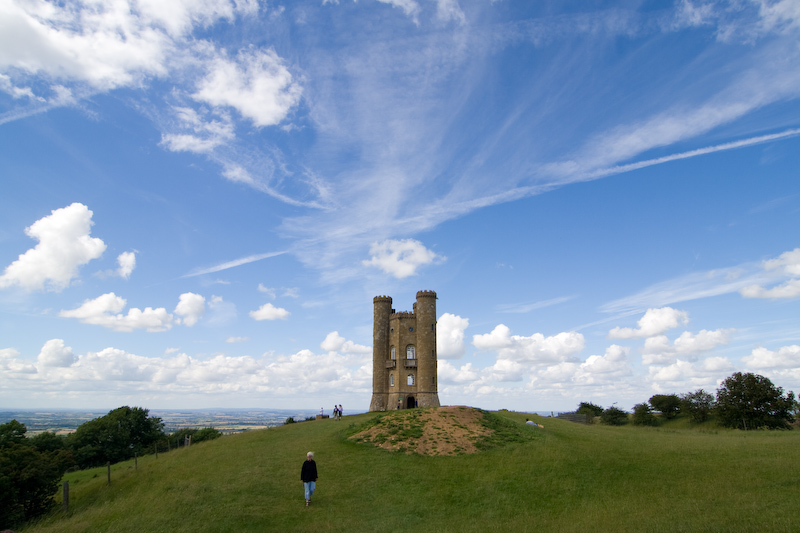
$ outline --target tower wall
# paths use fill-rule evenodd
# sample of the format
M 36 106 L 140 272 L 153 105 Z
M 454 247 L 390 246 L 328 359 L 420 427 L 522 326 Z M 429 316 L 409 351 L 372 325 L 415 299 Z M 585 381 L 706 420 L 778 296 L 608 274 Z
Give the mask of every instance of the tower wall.
M 389 378 L 389 373 L 385 363 L 390 359 L 389 350 L 389 321 L 392 310 L 392 298 L 387 296 L 378 296 L 373 299 L 374 308 L 373 317 L 373 393 L 369 411 L 383 411 L 387 409 Z
M 436 330 L 436 293 L 432 291 L 419 291 L 416 296 L 417 300 L 415 305 L 416 325 L 416 337 L 418 358 L 417 379 L 417 402 L 420 407 L 439 407 L 437 375 Z

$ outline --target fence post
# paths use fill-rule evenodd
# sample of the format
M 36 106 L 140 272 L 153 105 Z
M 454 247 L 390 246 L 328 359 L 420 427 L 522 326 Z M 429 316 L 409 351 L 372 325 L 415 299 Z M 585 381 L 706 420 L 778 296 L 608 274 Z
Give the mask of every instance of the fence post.
M 65 480 L 63 483 L 63 498 L 62 496 L 63 504 L 63 509 L 64 513 L 68 513 L 69 503 L 69 481 Z
M 110 485 L 111 481 L 111 468 L 110 461 L 108 461 L 107 464 L 107 485 Z

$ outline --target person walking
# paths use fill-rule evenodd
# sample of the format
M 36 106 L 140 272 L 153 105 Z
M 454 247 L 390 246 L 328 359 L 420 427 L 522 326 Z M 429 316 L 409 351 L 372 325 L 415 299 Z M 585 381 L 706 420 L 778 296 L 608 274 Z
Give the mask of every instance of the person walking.
M 301 470 L 301 480 L 304 485 L 305 502 L 306 506 L 310 506 L 311 498 L 315 490 L 316 481 L 318 477 L 316 464 L 313 458 L 315 453 L 309 451 L 307 454 L 306 459 L 303 463 Z

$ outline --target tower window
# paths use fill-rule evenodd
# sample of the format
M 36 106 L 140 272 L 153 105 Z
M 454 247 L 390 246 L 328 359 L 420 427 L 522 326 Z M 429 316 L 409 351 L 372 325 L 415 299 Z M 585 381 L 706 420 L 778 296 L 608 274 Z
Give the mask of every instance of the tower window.
M 389 381 L 390 387 L 394 387 L 394 375 L 392 374 L 390 374 L 390 379 Z
M 415 359 L 415 348 L 413 345 L 409 345 L 408 347 L 407 345 L 407 350 L 406 359 Z
M 412 386 L 414 385 L 414 376 L 413 374 L 409 374 L 407 378 L 407 385 Z
M 396 360 L 396 352 L 395 347 L 392 346 L 391 349 L 391 356 L 390 354 L 391 360 Z

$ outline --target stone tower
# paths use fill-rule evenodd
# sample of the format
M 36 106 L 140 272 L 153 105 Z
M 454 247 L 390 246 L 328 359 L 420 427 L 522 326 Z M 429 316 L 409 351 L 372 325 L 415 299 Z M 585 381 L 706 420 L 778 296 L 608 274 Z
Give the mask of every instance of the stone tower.
M 437 375 L 436 330 L 436 293 L 432 291 L 418 291 L 412 312 L 396 312 L 392 307 L 392 298 L 387 296 L 375 296 L 374 301 L 373 346 L 373 393 L 369 411 L 380 411 L 418 407 L 439 407 Z

